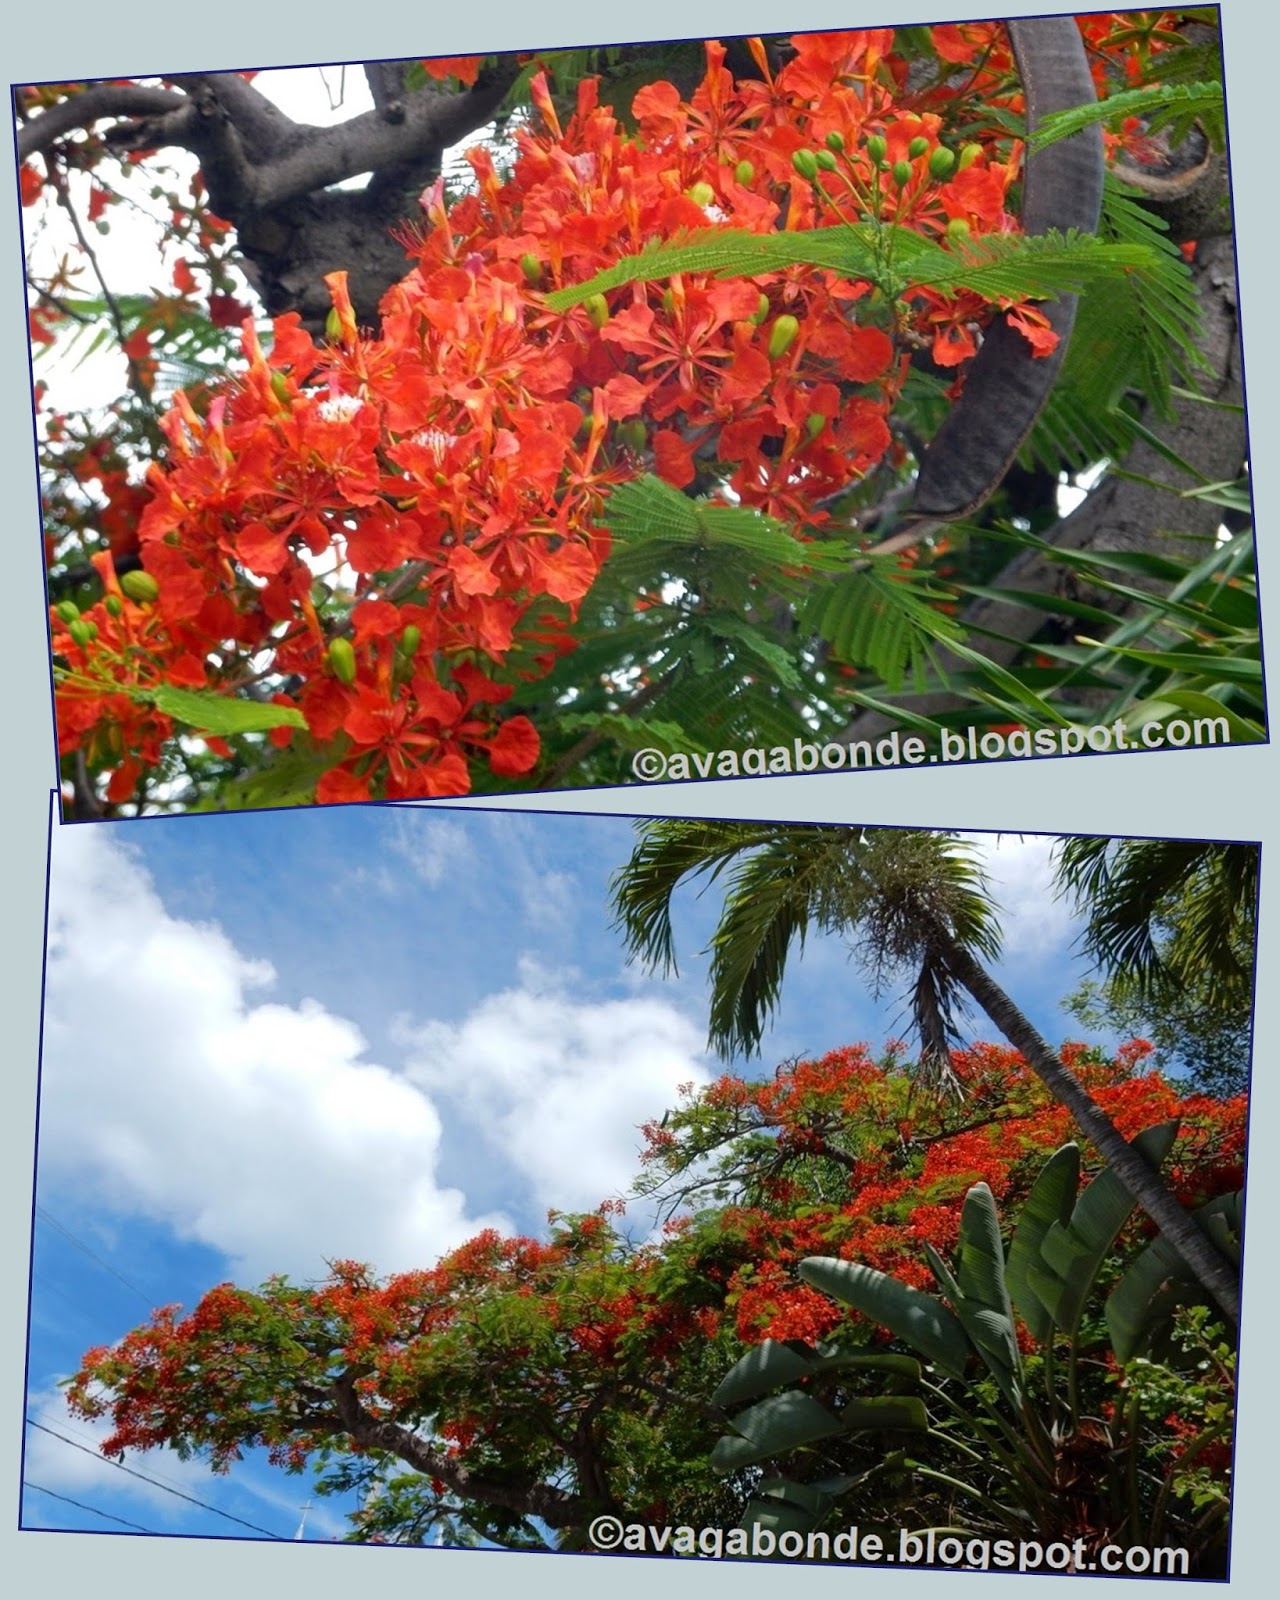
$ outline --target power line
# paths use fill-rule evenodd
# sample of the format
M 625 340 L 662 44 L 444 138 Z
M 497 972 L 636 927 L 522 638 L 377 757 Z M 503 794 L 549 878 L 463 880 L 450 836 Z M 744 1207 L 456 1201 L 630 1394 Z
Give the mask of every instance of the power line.
M 235 1516 L 179 1490 L 172 1488 L 156 1479 L 126 1466 L 120 1462 L 112 1460 L 27 1416 L 27 1424 L 112 1467 L 223 1518 L 274 1540 L 282 1540 L 284 1536 Z
M 40 1493 L 89 1513 L 145 1534 L 151 1534 L 155 1531 L 98 1509 L 46 1488 L 26 1479 L 22 1479 L 23 1487 Z
M 95 1262 L 100 1268 L 114 1277 L 146 1304 L 149 1309 L 154 1309 L 154 1300 L 111 1265 L 45 1208 L 37 1204 L 35 1209 L 37 1218 L 43 1221 L 71 1244 Z

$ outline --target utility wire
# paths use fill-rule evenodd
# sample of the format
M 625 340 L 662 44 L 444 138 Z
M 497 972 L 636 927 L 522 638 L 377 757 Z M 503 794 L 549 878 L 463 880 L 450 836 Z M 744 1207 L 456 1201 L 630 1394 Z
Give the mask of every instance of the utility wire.
M 144 1534 L 151 1534 L 155 1531 L 98 1509 L 46 1488 L 24 1478 L 22 1482 L 24 1488 L 30 1489 L 94 1515 L 98 1516 Z
M 37 1217 L 77 1248 L 141 1299 L 150 1309 L 154 1309 L 154 1299 L 139 1288 L 116 1269 L 45 1208 L 37 1204 L 35 1209 Z
M 112 1467 L 223 1518 L 274 1540 L 283 1540 L 284 1536 L 235 1516 L 179 1490 L 172 1488 L 156 1479 L 108 1458 L 27 1416 L 27 1424 Z

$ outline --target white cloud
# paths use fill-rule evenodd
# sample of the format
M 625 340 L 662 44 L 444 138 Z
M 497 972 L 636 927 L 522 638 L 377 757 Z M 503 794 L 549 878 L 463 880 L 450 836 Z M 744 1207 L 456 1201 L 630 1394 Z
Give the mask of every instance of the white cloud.
M 431 817 L 410 812 L 395 812 L 385 818 L 385 838 L 392 851 L 408 864 L 416 877 L 430 887 L 437 887 L 453 869 L 472 860 L 473 852 L 467 831 L 460 823 L 439 816 Z
M 655 1118 L 675 1102 L 677 1084 L 708 1082 L 700 1028 L 656 996 L 576 1003 L 564 993 L 569 975 L 547 973 L 529 960 L 521 962 L 521 986 L 484 999 L 458 1026 L 437 1022 L 399 1025 L 408 1050 L 406 1070 L 411 1078 L 485 1134 L 510 1165 L 528 1179 L 539 1205 L 584 1210 L 629 1189 L 636 1173 L 640 1123 Z
M 372 1063 L 358 1027 L 316 998 L 288 1006 L 272 999 L 273 967 L 244 957 L 220 927 L 170 916 L 141 862 L 117 828 L 58 829 L 52 872 L 40 1144 L 42 1194 L 55 1202 L 60 1191 L 116 1217 L 144 1216 L 229 1257 L 228 1275 L 244 1283 L 281 1271 L 300 1281 L 324 1276 L 326 1260 L 350 1256 L 388 1272 L 425 1265 L 484 1226 L 512 1230 L 506 1215 L 475 1214 L 476 1205 L 585 1210 L 629 1188 L 637 1172 L 638 1126 L 674 1104 L 677 1084 L 708 1081 L 700 1027 L 657 994 L 578 1000 L 582 979 L 522 961 L 517 984 L 483 1000 L 456 1025 L 421 1017 L 401 1026 L 404 1063 Z M 488 1180 L 475 1199 L 437 1177 L 445 1140 L 453 1137 L 453 1166 Z M 495 1170 L 503 1199 L 490 1203 Z
M 300 1279 L 323 1276 L 325 1259 L 354 1256 L 388 1272 L 425 1264 L 484 1225 L 505 1226 L 503 1217 L 469 1215 L 465 1194 L 436 1183 L 442 1120 L 421 1088 L 364 1057 L 365 1043 L 355 1026 L 313 999 L 294 1007 L 253 999 L 275 981 L 270 965 L 246 960 L 219 928 L 171 918 L 137 859 L 106 828 L 63 828 L 54 837 L 40 1142 L 42 1182 L 65 1185 L 120 1212 L 146 1215 L 229 1256 L 234 1277 L 255 1280 L 280 1270 Z
M 1040 960 L 1059 951 L 1065 958 L 1075 933 L 1070 902 L 1058 896 L 1054 882 L 1052 853 L 1057 840 L 1055 836 L 1006 834 L 967 835 L 977 847 L 999 908 L 1005 961 L 1012 965 Z

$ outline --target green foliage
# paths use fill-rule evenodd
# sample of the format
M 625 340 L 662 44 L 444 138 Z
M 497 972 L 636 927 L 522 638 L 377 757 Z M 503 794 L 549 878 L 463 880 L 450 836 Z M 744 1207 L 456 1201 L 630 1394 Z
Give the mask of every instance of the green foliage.
M 971 847 L 946 834 L 799 825 L 665 820 L 641 824 L 641 840 L 610 886 L 618 921 L 632 954 L 650 967 L 674 968 L 671 898 L 684 879 L 726 880 L 724 906 L 711 946 L 709 1040 L 721 1052 L 758 1050 L 768 1017 L 777 1005 L 788 952 L 814 928 L 846 935 L 876 987 L 908 972 L 913 980 L 912 1006 L 926 1068 L 945 1076 L 962 993 L 935 949 L 934 932 L 941 927 L 973 953 L 990 958 L 1000 946 L 993 908 Z
M 264 731 L 283 726 L 306 729 L 305 717 L 297 709 L 272 703 L 257 703 L 235 700 L 207 691 L 180 689 L 171 685 L 159 684 L 133 693 L 135 698 L 150 702 L 161 712 L 191 727 L 216 736 L 223 736 Z
M 867 281 L 892 300 L 924 287 L 945 294 L 967 289 L 989 300 L 1039 298 L 1091 291 L 1117 274 L 1151 272 L 1159 263 L 1144 243 L 1111 243 L 1074 231 L 1036 235 L 993 234 L 969 238 L 951 250 L 909 229 L 890 224 L 864 223 L 813 230 L 761 235 L 722 227 L 695 234 L 682 244 L 653 246 L 578 284 L 546 295 L 551 310 L 564 311 L 596 294 L 631 283 L 659 281 L 681 272 L 712 272 L 721 277 L 752 277 L 800 265 L 835 271 L 847 279 Z
M 1224 93 L 1221 81 L 1170 84 L 1161 83 L 1113 93 L 1094 105 L 1074 107 L 1047 115 L 1040 122 L 1030 142 L 1033 150 L 1042 149 L 1087 127 L 1103 123 L 1118 125 L 1127 117 L 1144 118 L 1149 134 L 1171 129 L 1171 144 L 1180 143 L 1194 122 L 1209 123 L 1216 130 L 1222 127 L 1224 115 Z
M 750 1350 L 722 1381 L 714 1400 L 726 1406 L 781 1388 L 736 1416 L 710 1459 L 714 1470 L 727 1474 L 752 1464 L 774 1469 L 747 1508 L 743 1526 L 780 1515 L 803 1532 L 816 1528 L 862 1479 L 830 1477 L 825 1449 L 833 1439 L 878 1429 L 885 1437 L 882 1469 L 902 1471 L 936 1496 L 925 1517 L 957 1531 L 1062 1540 L 1092 1550 L 1120 1526 L 1153 1542 L 1177 1535 L 1202 1559 L 1220 1537 L 1228 1499 L 1221 1469 L 1198 1471 L 1192 1460 L 1231 1435 L 1233 1357 L 1203 1306 L 1180 1308 L 1167 1279 L 1194 1295 L 1177 1258 L 1159 1238 L 1132 1263 L 1108 1301 L 1108 1320 L 1125 1377 L 1125 1406 L 1110 1425 L 1087 1411 L 1081 1365 L 1093 1333 L 1084 1313 L 1134 1203 L 1107 1168 L 1078 1193 L 1078 1151 L 1070 1144 L 1051 1157 L 1026 1198 L 1006 1256 L 995 1205 L 986 1183 L 973 1185 L 965 1199 L 954 1268 L 924 1246 L 946 1301 L 851 1260 L 812 1257 L 799 1265 L 803 1280 L 885 1328 L 927 1364 L 895 1373 L 921 1389 L 921 1413 L 909 1411 L 902 1396 L 861 1398 L 848 1388 L 861 1369 L 832 1346 L 815 1349 L 795 1340 Z M 1200 1357 L 1193 1368 L 1151 1360 L 1145 1353 L 1159 1337 Z M 1202 1213 L 1232 1237 L 1239 1224 L 1238 1197 L 1224 1197 Z M 1174 1126 L 1150 1128 L 1133 1143 L 1157 1161 L 1173 1144 Z M 1196 1443 L 1186 1451 L 1164 1431 L 1171 1413 L 1187 1421 Z M 1023 1356 L 1014 1315 L 1015 1304 L 1040 1353 Z M 838 1377 L 838 1404 L 826 1405 L 812 1391 Z M 798 1477 L 776 1475 L 784 1455 L 803 1469 Z M 1195 1519 L 1175 1505 L 1179 1498 L 1212 1515 Z M 1083 1480 L 1077 1466 L 1092 1451 L 1096 1459 Z

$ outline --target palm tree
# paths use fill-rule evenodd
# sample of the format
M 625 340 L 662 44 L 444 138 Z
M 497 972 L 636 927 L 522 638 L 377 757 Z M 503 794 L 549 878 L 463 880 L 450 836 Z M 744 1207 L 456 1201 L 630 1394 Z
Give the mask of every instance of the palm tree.
M 947 832 L 692 819 L 659 819 L 639 824 L 640 839 L 628 863 L 610 882 L 617 922 L 632 956 L 651 968 L 675 970 L 672 895 L 685 879 L 725 880 L 725 902 L 711 945 L 709 1044 L 724 1056 L 758 1052 L 767 1019 L 777 1006 L 788 952 L 813 929 L 846 936 L 878 994 L 889 980 L 909 975 L 911 1016 L 921 1044 L 920 1065 L 940 1086 L 956 1088 L 948 1047 L 958 1039 L 957 1019 L 972 999 L 1032 1068 L 1229 1317 L 1239 1321 L 1238 1287 L 1233 1270 L 1147 1162 L 1131 1145 L 981 963 L 997 957 L 1001 938 L 995 908 L 972 846 Z
M 1256 843 L 1171 839 L 1121 839 L 1085 837 L 1062 840 L 1057 851 L 1059 888 L 1089 913 L 1082 945 L 1104 971 L 1136 997 L 1150 1004 L 1191 989 L 1222 1011 L 1251 1007 L 1260 850 Z

